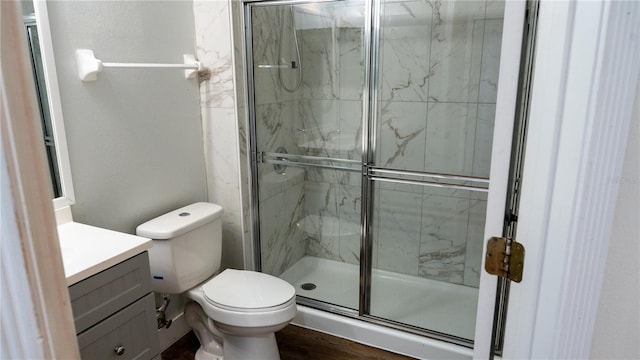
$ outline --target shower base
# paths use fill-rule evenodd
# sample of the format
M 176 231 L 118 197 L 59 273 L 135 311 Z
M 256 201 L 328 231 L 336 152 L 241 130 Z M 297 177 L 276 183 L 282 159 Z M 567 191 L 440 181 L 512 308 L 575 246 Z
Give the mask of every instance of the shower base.
M 371 315 L 467 339 L 473 339 L 475 328 L 476 309 L 478 293 L 476 288 L 443 282 L 381 270 L 374 269 L 372 273 Z M 284 272 L 280 277 L 295 287 L 297 295 L 358 310 L 359 275 L 359 266 L 351 264 L 310 256 L 305 256 Z

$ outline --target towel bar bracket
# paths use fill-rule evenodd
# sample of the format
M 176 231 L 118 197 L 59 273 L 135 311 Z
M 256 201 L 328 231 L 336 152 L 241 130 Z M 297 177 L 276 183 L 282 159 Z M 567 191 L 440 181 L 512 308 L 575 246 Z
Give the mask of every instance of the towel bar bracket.
M 99 72 L 108 67 L 117 68 L 171 68 L 184 69 L 186 79 L 193 79 L 199 70 L 203 70 L 201 64 L 196 60 L 194 55 L 190 54 L 183 55 L 184 63 L 182 64 L 143 63 L 127 63 L 103 62 L 95 57 L 93 50 L 87 49 L 76 49 L 76 59 L 78 67 L 78 75 L 81 81 L 96 81 Z

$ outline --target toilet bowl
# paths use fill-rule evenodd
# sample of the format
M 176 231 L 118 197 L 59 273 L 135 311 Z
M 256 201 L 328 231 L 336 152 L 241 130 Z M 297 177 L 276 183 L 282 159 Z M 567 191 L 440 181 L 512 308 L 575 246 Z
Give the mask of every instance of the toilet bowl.
M 284 327 L 292 320 L 296 313 L 295 290 L 291 285 L 282 280 L 262 273 L 230 269 L 226 270 L 202 284 L 187 291 L 185 295 L 199 305 L 202 310 L 197 321 L 205 322 L 204 315 L 213 321 L 214 328 L 222 334 L 224 359 L 279 359 L 274 333 Z M 194 318 L 193 316 L 187 316 L 187 322 Z M 208 358 L 202 354 L 202 359 Z
M 253 359 L 278 360 L 279 356 L 274 333 L 287 325 L 296 314 L 295 289 L 285 281 L 267 274 L 245 270 L 227 269 L 212 277 L 220 268 L 222 207 L 209 203 L 197 203 L 176 210 L 149 221 L 139 226 L 136 231 L 138 235 L 153 239 L 153 246 L 149 251 L 153 291 L 170 294 L 182 294 L 193 301 L 185 305 L 185 319 L 200 341 L 201 347 L 196 354 L 196 360 L 225 359 Z

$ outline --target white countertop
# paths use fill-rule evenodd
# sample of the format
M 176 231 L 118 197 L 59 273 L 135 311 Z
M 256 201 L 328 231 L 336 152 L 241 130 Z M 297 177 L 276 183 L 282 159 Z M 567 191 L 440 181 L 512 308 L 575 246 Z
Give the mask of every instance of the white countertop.
M 68 286 L 78 282 L 151 248 L 152 244 L 150 239 L 91 226 L 74 222 L 66 222 L 58 226 L 58 234 L 62 255 L 65 274 Z

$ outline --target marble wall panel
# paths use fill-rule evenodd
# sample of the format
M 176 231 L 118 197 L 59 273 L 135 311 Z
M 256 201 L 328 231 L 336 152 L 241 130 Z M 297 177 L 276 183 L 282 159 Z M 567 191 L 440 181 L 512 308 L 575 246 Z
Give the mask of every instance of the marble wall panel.
M 489 177 L 493 137 L 495 114 L 495 104 L 479 104 L 478 109 L 476 129 L 474 148 L 473 168 L 472 175 L 482 177 Z
M 194 5 L 196 56 L 205 69 L 199 73 L 200 87 L 200 102 L 204 141 L 205 163 L 207 178 L 208 201 L 221 205 L 225 210 L 223 218 L 223 257 L 222 266 L 227 267 L 241 268 L 245 266 L 245 235 L 248 223 L 243 213 L 247 190 L 240 178 L 242 171 L 240 159 L 243 155 L 241 151 L 244 136 L 241 132 L 239 119 L 236 112 L 239 108 L 236 98 L 236 84 L 243 82 L 234 77 L 234 49 L 232 37 L 231 1 L 205 1 L 195 0 Z
M 462 102 L 477 101 L 482 51 L 482 41 L 484 30 L 485 1 L 435 1 L 433 11 L 434 15 L 431 39 L 431 48 L 430 69 L 432 73 L 429 84 L 429 100 L 439 102 Z
M 275 152 L 277 148 L 283 146 L 287 148 L 290 153 L 295 153 L 297 148 L 296 137 L 298 133 L 296 124 L 291 123 L 295 113 L 298 111 L 298 103 L 293 101 L 279 102 L 255 106 L 255 115 L 257 139 L 257 147 L 259 151 L 271 152 Z
M 366 2 L 370 0 L 351 0 L 347 1 L 334 2 L 333 6 L 333 13 L 336 25 L 342 28 L 351 27 L 363 27 L 365 22 L 366 10 Z
M 497 89 L 498 80 L 501 43 L 503 23 L 503 19 L 487 19 L 485 22 L 485 28 L 483 41 L 482 62 L 480 72 L 479 95 L 479 103 L 496 103 Z
M 424 165 L 425 157 L 425 136 L 427 128 L 427 104 L 423 102 L 387 102 L 382 104 L 379 114 L 379 126 L 377 134 L 378 144 L 375 163 L 379 166 L 400 169 L 421 171 Z
M 307 245 L 305 254 L 326 259 L 341 261 L 339 253 L 340 239 L 340 232 L 339 220 L 337 217 L 331 216 L 325 214 L 324 216 L 310 215 L 304 218 L 304 225 L 308 232 L 306 241 Z
M 244 257 L 245 265 L 248 269 L 253 269 L 254 260 L 252 259 L 253 255 L 250 231 L 251 227 L 250 218 L 250 204 L 251 194 L 255 191 L 251 189 L 250 170 L 250 160 L 248 150 L 248 142 L 247 110 L 246 106 L 239 106 L 237 109 L 238 131 L 239 151 L 239 169 L 241 201 L 241 211 L 243 220 L 242 224 L 244 236 L 243 237 L 243 243 L 246 250 L 247 256 Z M 243 92 L 246 90 L 236 90 L 236 94 Z
M 296 19 L 302 56 L 303 81 L 296 119 L 304 131 L 298 134 L 298 143 L 307 145 L 298 147 L 301 153 L 312 156 L 361 159 L 362 138 L 362 97 L 364 78 L 362 17 L 359 25 L 337 26 L 339 20 L 331 19 L 332 12 L 339 17 L 344 4 L 320 5 L 316 14 L 301 12 Z M 342 171 L 307 168 L 306 173 L 305 192 L 305 215 L 308 219 L 308 225 L 314 228 L 308 239 L 307 254 L 354 263 L 359 259 L 359 204 L 361 175 Z
M 200 86 L 201 106 L 210 107 L 233 108 L 235 103 L 233 68 L 233 60 L 232 55 L 233 49 L 231 37 L 230 10 L 228 1 L 205 1 L 195 0 L 194 5 L 194 17 L 196 28 L 196 46 L 197 58 L 208 73 L 205 81 L 201 81 Z
M 328 169 L 313 167 L 309 167 L 305 169 L 305 180 L 313 186 L 313 183 L 321 183 L 330 184 L 336 186 L 350 183 L 350 173 L 342 170 Z
M 259 65 L 272 66 L 288 64 L 294 60 L 291 49 L 296 45 L 292 36 L 291 15 L 287 7 L 273 6 L 271 7 L 256 7 L 252 14 L 252 50 L 254 67 L 253 69 L 256 104 L 266 104 L 290 100 L 298 98 L 297 93 L 287 91 L 282 87 L 283 82 L 289 88 L 295 87 L 295 77 L 301 75 L 294 69 L 280 69 L 276 67 L 263 67 Z
M 310 255 L 335 260 L 339 260 L 339 246 L 340 234 L 338 201 L 339 193 L 339 185 L 335 182 L 318 182 L 306 180 L 305 185 L 305 197 L 304 212 L 305 216 L 302 225 L 308 239 L 306 253 Z M 324 170 L 323 173 L 334 172 L 330 170 Z
M 338 64 L 339 58 L 339 46 L 334 35 L 334 29 L 330 28 L 321 28 L 319 29 L 298 30 L 298 35 L 302 61 L 302 72 L 303 76 L 302 85 L 302 90 L 303 98 L 320 100 L 333 99 L 339 98 L 339 84 L 338 80 L 339 70 Z
M 297 99 L 297 94 L 285 91 L 282 86 L 280 76 L 286 81 L 286 75 L 279 75 L 278 69 L 270 68 L 256 68 L 254 71 L 255 103 L 257 105 L 276 103 L 293 100 Z M 273 61 L 266 60 L 259 63 L 265 65 L 274 64 Z
M 427 195 L 423 197 L 422 226 L 419 255 L 419 265 L 420 275 L 432 279 L 458 284 L 462 284 L 464 279 L 465 255 L 467 240 L 467 232 L 469 217 L 469 200 L 465 199 L 432 195 Z
M 286 239 L 287 228 L 283 228 L 284 222 L 279 218 L 284 212 L 274 211 L 270 209 L 280 209 L 284 207 L 284 195 L 274 196 L 266 200 L 260 202 L 260 239 L 261 253 L 262 271 L 269 274 L 274 275 L 281 273 L 286 262 L 286 242 L 282 239 Z
M 306 99 L 297 101 L 297 111 L 292 120 L 298 124 L 295 130 L 299 153 L 306 155 L 325 157 L 337 157 L 339 152 L 338 143 L 340 131 L 338 112 L 338 104 L 336 100 L 311 99 Z
M 335 217 L 339 216 L 339 210 L 338 201 L 340 186 L 335 182 L 330 181 L 322 182 L 311 181 L 307 179 L 305 182 L 305 213 L 320 216 L 328 216 Z M 333 170 L 323 170 L 326 173 L 335 171 Z
M 363 119 L 362 115 L 363 105 L 362 101 L 358 100 L 341 100 L 338 100 L 338 111 L 340 135 L 338 139 L 339 152 L 338 157 L 345 159 L 358 160 L 362 160 L 362 141 Z
M 241 211 L 237 210 L 231 210 L 225 209 L 223 216 L 222 227 L 222 237 L 223 241 L 222 248 L 222 259 L 221 264 L 222 268 L 227 268 L 242 269 L 244 265 L 243 226 L 243 219 Z
M 425 196 L 432 195 L 448 197 L 459 198 L 464 199 L 468 199 L 472 196 L 474 192 L 467 190 L 456 189 L 444 187 L 427 186 L 422 187 L 422 192 Z M 437 183 L 437 179 L 434 179 L 434 182 Z M 448 180 L 443 180 L 441 181 L 445 182 Z
M 331 15 L 333 12 L 334 4 L 328 3 L 326 4 L 315 4 L 314 8 L 310 9 L 303 6 L 301 7 L 294 7 L 295 13 L 296 29 L 316 29 L 331 28 L 333 23 Z
M 473 167 L 473 152 L 475 139 L 477 104 L 469 103 L 429 103 L 428 118 L 426 133 L 426 146 L 425 171 L 440 173 L 470 175 Z
M 432 23 L 432 9 L 428 2 L 420 1 L 404 1 L 402 2 L 384 2 L 382 6 L 382 19 L 380 40 L 380 67 L 383 75 L 381 79 L 381 99 L 389 101 L 426 101 L 428 96 L 429 82 L 431 71 L 429 62 L 431 45 L 430 43 Z
M 242 0 L 228 0 L 230 4 L 231 18 L 231 35 L 233 50 L 234 85 L 237 107 L 238 110 L 246 110 L 246 96 L 247 92 L 245 67 L 244 58 L 244 40 L 243 31 L 245 26 L 244 21 L 244 12 Z M 239 123 L 245 123 L 245 117 L 238 113 L 238 119 Z M 241 151 L 245 150 L 241 147 Z
M 383 2 L 381 45 L 381 77 L 377 164 L 388 167 L 482 176 L 488 176 L 493 125 L 503 6 L 501 1 L 419 1 Z M 282 144 L 306 155 L 360 159 L 362 143 L 363 46 L 362 15 L 350 17 L 337 10 L 337 20 L 332 22 L 312 14 L 296 13 L 298 39 L 300 47 L 303 79 L 301 89 L 292 93 L 284 91 L 281 83 L 292 85 L 295 72 L 289 69 L 283 77 L 273 70 L 256 70 L 256 98 L 258 102 L 258 129 L 268 136 L 261 141 L 270 152 Z M 480 243 L 471 233 L 483 233 L 483 197 L 469 191 L 426 187 L 379 184 L 376 199 L 376 215 L 374 263 L 379 268 L 477 287 L 478 259 L 473 255 Z M 300 219 L 308 219 L 312 231 L 304 232 L 305 253 L 358 264 L 360 238 L 349 234 L 353 224 L 359 223 L 361 175 L 352 173 L 305 168 Z M 280 57 L 295 57 L 292 53 L 293 40 L 288 12 L 265 6 L 266 11 L 254 17 L 254 30 L 259 29 L 260 35 L 254 38 L 255 62 L 278 63 Z M 286 240 L 294 237 L 277 235 L 278 240 L 269 240 L 272 248 L 284 247 L 284 255 L 263 254 L 272 268 L 282 268 L 300 249 Z M 300 234 L 300 221 L 289 224 L 287 229 L 266 229 L 267 238 L 272 239 L 271 233 Z M 285 194 L 272 191 L 268 200 L 272 202 Z M 321 141 L 313 146 L 300 147 L 301 140 L 309 146 L 315 138 Z
M 262 261 L 262 269 L 266 274 L 279 275 L 304 255 L 305 243 L 305 234 L 296 226 L 303 218 L 303 206 L 305 195 L 303 183 L 291 187 L 288 191 L 280 193 L 260 203 L 260 234 Z
M 466 243 L 464 275 L 463 284 L 468 286 L 479 287 L 479 282 L 480 274 L 483 268 L 483 259 L 482 255 L 484 244 L 484 232 L 486 213 L 486 208 L 487 204 L 486 200 L 472 200 L 470 202 L 468 229 Z
M 340 184 L 336 177 L 344 176 L 344 172 L 333 170 L 321 170 L 323 180 L 330 179 L 326 181 L 318 182 L 309 180 L 305 181 L 305 204 L 304 209 L 305 217 L 303 226 L 307 231 L 308 240 L 307 249 L 307 254 L 315 256 L 353 263 L 357 263 L 359 256 L 360 226 L 360 187 Z M 320 172 L 313 169 L 307 169 L 306 172 Z
M 414 192 L 379 189 L 376 201 L 374 219 L 376 230 L 376 236 L 373 242 L 377 248 L 377 264 L 376 268 L 415 276 L 419 274 L 419 261 L 420 240 L 422 216 L 422 195 Z
M 360 226 L 361 216 L 361 186 L 341 185 L 338 192 L 339 225 L 340 237 L 339 253 L 341 261 L 359 265 L 360 253 L 361 230 Z
M 280 194 L 297 185 L 304 183 L 305 172 L 302 168 L 290 166 L 285 169 L 284 173 L 275 171 L 273 164 L 259 164 L 260 171 L 259 184 L 259 197 L 261 202 L 272 197 Z
M 338 62 L 338 70 L 339 98 L 342 100 L 361 100 L 364 88 L 364 45 L 363 47 L 364 38 L 362 25 L 355 27 L 337 28 L 337 39 L 339 55 Z
M 205 159 L 209 201 L 223 206 L 226 210 L 238 212 L 241 210 L 241 201 L 239 183 L 238 154 L 233 150 L 238 148 L 237 136 L 220 136 L 224 134 L 237 134 L 237 125 L 234 109 L 201 107 L 203 127 Z

